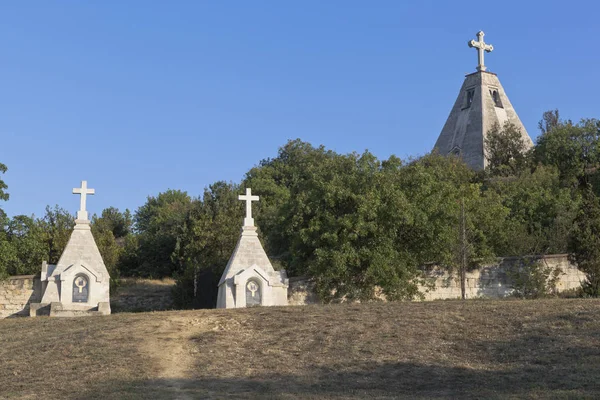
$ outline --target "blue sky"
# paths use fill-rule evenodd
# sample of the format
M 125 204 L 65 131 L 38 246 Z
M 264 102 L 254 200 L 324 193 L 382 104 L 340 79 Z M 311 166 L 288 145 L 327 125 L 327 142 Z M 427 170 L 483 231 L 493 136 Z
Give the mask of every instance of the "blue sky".
M 0 161 L 10 169 L 2 178 L 9 186 L 10 200 L 0 205 L 9 214 L 43 215 L 44 206 L 57 204 L 75 213 L 80 201 L 70 191 L 85 179 L 97 192 L 87 203 L 92 214 L 110 206 L 135 210 L 150 196 L 172 187 L 198 196 L 208 184 L 218 180 L 239 182 L 246 171 L 264 158 L 276 156 L 279 147 L 295 137 L 343 153 L 368 149 L 380 158 L 416 156 L 430 151 L 453 105 L 465 74 L 475 71 L 477 52 L 466 45 L 479 29 L 496 49 L 485 57 L 489 71 L 496 72 L 530 135 L 535 139 L 542 111 L 558 108 L 565 118 L 600 117 L 600 25 L 597 20 L 600 7 L 595 1 L 469 1 L 243 1 L 62 1 L 0 2 Z

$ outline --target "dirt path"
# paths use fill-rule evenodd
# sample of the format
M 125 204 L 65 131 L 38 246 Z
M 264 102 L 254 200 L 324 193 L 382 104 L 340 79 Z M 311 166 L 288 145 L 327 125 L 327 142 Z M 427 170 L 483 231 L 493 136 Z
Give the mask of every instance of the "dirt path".
M 222 331 L 239 329 L 240 322 L 225 314 L 219 315 L 207 315 L 207 313 L 195 313 L 191 312 L 186 314 L 164 313 L 159 323 L 147 327 L 140 333 L 139 344 L 141 352 L 153 360 L 153 378 L 151 383 L 158 392 L 169 398 L 184 400 L 197 398 L 199 390 L 206 390 L 206 396 L 210 397 L 210 389 L 198 387 L 198 363 L 199 349 L 194 343 L 194 338 L 208 331 Z
M 183 400 L 194 399 L 191 395 L 186 393 L 185 384 L 191 379 L 194 366 L 194 360 L 192 354 L 194 350 L 190 340 L 194 333 L 199 331 L 198 327 L 190 324 L 190 318 L 172 316 L 162 320 L 156 331 L 140 342 L 141 350 L 153 359 L 157 372 L 152 384 L 156 386 L 156 390 L 167 392 L 175 399 Z

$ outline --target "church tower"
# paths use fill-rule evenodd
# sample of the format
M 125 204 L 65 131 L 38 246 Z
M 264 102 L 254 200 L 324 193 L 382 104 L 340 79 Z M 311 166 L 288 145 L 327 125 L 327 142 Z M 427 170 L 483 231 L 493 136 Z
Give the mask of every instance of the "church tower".
M 468 42 L 469 47 L 474 48 L 478 51 L 478 62 L 477 71 L 466 76 L 455 103 L 436 143 L 435 148 L 440 154 L 460 156 L 470 167 L 476 170 L 483 170 L 487 164 L 484 146 L 484 139 L 488 132 L 496 123 L 502 126 L 507 122 L 514 124 L 521 131 L 523 139 L 527 146 L 531 147 L 533 143 L 507 96 L 496 74 L 489 72 L 484 64 L 484 53 L 493 51 L 493 46 L 484 42 L 484 33 L 481 31 L 477 33 L 478 41 L 472 40 Z

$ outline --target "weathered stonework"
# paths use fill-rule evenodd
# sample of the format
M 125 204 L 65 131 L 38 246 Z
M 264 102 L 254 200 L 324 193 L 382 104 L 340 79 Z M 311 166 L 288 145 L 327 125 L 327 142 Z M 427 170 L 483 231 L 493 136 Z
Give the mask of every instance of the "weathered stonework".
M 87 189 L 87 183 L 83 180 L 82 187 L 73 189 L 73 193 L 81 194 L 81 204 L 72 234 L 57 264 L 49 266 L 45 261 L 42 265 L 41 278 L 43 295 L 40 303 L 31 303 L 30 314 L 33 317 L 38 315 L 65 316 L 110 314 L 109 292 L 110 278 L 92 234 L 87 212 L 85 208 L 87 194 L 94 194 L 94 189 Z
M 217 308 L 241 308 L 249 306 L 246 292 L 250 289 L 255 289 L 249 294 L 259 296 L 257 305 L 267 306 L 276 305 L 288 305 L 287 295 L 288 281 L 285 271 L 275 271 L 258 238 L 255 227 L 244 226 L 238 243 L 219 282 L 218 289 Z M 258 287 L 248 286 L 253 281 Z
M 5 280 L 0 281 L 0 319 L 3 318 L 29 315 L 29 304 L 33 302 L 38 302 L 41 298 L 41 283 L 38 276 L 33 275 L 27 275 L 23 276 L 12 276 Z
M 468 46 L 478 48 L 479 58 L 479 65 L 476 72 L 466 75 L 465 79 L 455 103 L 434 147 L 441 155 L 453 155 L 461 157 L 467 165 L 476 170 L 481 170 L 485 168 L 487 163 L 484 145 L 485 138 L 490 129 L 496 124 L 502 126 L 507 122 L 514 124 L 521 132 L 523 140 L 527 147 L 531 147 L 533 143 L 506 94 L 496 74 L 487 71 L 483 63 L 483 49 L 490 52 L 493 47 L 481 42 L 471 41 Z M 481 35 L 480 40 L 484 36 L 482 31 Z
M 259 240 L 252 216 L 251 202 L 260 200 L 258 196 L 253 196 L 249 187 L 244 195 L 239 196 L 240 200 L 246 201 L 246 215 L 240 238 L 218 284 L 217 308 L 241 308 L 251 306 L 265 306 L 288 305 L 288 279 L 285 271 L 275 271 Z
M 466 276 L 466 298 L 503 298 L 511 295 L 513 291 L 512 283 L 509 276 L 508 271 L 517 269 L 524 262 L 524 258 L 519 257 L 501 258 L 498 263 L 484 266 L 468 272 Z M 560 273 L 556 287 L 557 293 L 580 288 L 582 283 L 585 279 L 585 274 L 578 270 L 576 266 L 570 263 L 567 255 L 548 255 L 538 260 L 551 269 L 559 269 Z M 435 290 L 427 291 L 425 287 L 421 287 L 421 292 L 425 294 L 425 300 L 448 299 L 461 298 L 460 282 L 457 276 L 433 267 L 429 272 L 429 277 L 435 282 Z M 525 258 L 525 261 L 531 261 L 531 258 Z
M 319 296 L 316 294 L 314 281 L 310 279 L 302 277 L 293 277 L 289 278 L 288 299 L 288 304 L 293 305 L 320 304 Z
M 468 272 L 466 276 L 466 295 L 467 299 L 480 298 L 489 298 L 496 299 L 510 296 L 513 292 L 512 283 L 507 272 L 519 267 L 525 260 L 530 262 L 531 258 L 512 257 L 499 259 L 497 263 L 489 265 L 485 265 Z M 431 290 L 424 286 L 419 287 L 419 291 L 424 294 L 424 300 L 457 299 L 461 297 L 460 282 L 456 274 L 452 275 L 438 268 L 432 267 L 425 270 L 427 276 L 435 285 L 435 289 Z M 552 269 L 559 269 L 560 273 L 556 287 L 557 293 L 580 288 L 582 283 L 585 279 L 585 274 L 578 270 L 576 266 L 570 263 L 567 255 L 549 255 L 539 259 L 546 266 Z M 316 304 L 320 303 L 318 297 L 314 291 L 314 282 L 308 278 L 290 278 L 289 291 L 289 305 L 297 305 Z

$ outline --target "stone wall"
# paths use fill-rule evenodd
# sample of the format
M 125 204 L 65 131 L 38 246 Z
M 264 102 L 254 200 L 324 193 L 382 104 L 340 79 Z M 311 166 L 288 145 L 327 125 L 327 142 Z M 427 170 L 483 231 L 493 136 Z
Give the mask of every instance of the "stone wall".
M 171 279 L 158 280 L 123 278 L 120 287 L 111 297 L 111 307 L 114 312 L 133 312 L 167 310 L 174 308 L 171 294 L 175 281 Z M 10 317 L 29 316 L 29 303 L 40 303 L 42 295 L 40 275 L 27 275 L 25 276 L 12 276 L 4 280 L 0 280 L 0 319 Z
M 14 317 L 19 316 L 29 316 L 29 304 L 32 302 L 39 302 L 41 299 L 41 284 L 39 276 L 31 275 L 13 276 L 5 280 L 0 280 L 0 318 Z
M 560 269 L 560 273 L 556 287 L 558 292 L 580 288 L 585 276 L 577 267 L 570 263 L 566 254 L 551 255 L 540 258 L 530 257 L 520 257 L 502 258 L 495 264 L 482 266 L 466 273 L 466 298 L 500 298 L 508 296 L 513 292 L 512 283 L 507 272 L 516 270 L 525 262 L 537 261 L 548 267 Z M 428 270 L 427 274 L 435 284 L 435 290 L 428 291 L 422 286 L 421 291 L 425 296 L 425 300 L 450 299 L 461 298 L 460 282 L 456 274 L 451 275 L 434 267 Z
M 117 312 L 147 311 L 173 309 L 171 291 L 174 281 L 170 280 L 159 281 L 124 279 L 122 287 L 111 297 L 111 306 Z M 480 267 L 467 273 L 466 289 L 467 298 L 501 298 L 512 294 L 512 286 L 507 271 L 518 268 L 528 258 L 502 258 L 495 264 Z M 29 275 L 27 276 L 14 276 L 0 282 L 0 318 L 29 315 L 29 303 L 41 301 L 41 283 L 38 276 Z M 432 267 L 427 269 L 427 274 L 436 287 L 432 291 L 424 287 L 420 288 L 426 300 L 449 299 L 461 298 L 460 283 L 458 279 L 439 269 Z M 556 289 L 560 292 L 579 288 L 586 276 L 570 263 L 566 255 L 550 255 L 539 260 L 551 268 L 557 268 L 561 271 Z M 294 277 L 289 279 L 288 299 L 289 305 L 318 304 L 320 301 L 314 290 L 314 282 L 306 278 Z
M 510 295 L 513 291 L 508 271 L 516 270 L 525 262 L 536 260 L 553 269 L 559 269 L 560 273 L 556 287 L 558 292 L 579 288 L 586 275 L 569 262 L 567 255 L 550 255 L 542 258 L 528 257 L 500 258 L 497 263 L 476 268 L 466 274 L 466 298 L 502 298 Z M 436 267 L 425 268 L 429 281 L 435 285 L 435 289 L 431 290 L 421 285 L 420 290 L 424 295 L 424 300 L 456 299 L 461 297 L 460 282 L 456 274 L 452 275 Z M 309 278 L 290 278 L 288 293 L 289 305 L 295 305 L 314 304 L 320 302 L 314 291 L 314 284 Z
M 289 278 L 288 297 L 288 305 L 296 305 L 317 304 L 320 302 L 315 290 L 314 282 L 308 278 L 302 277 L 293 277 Z

